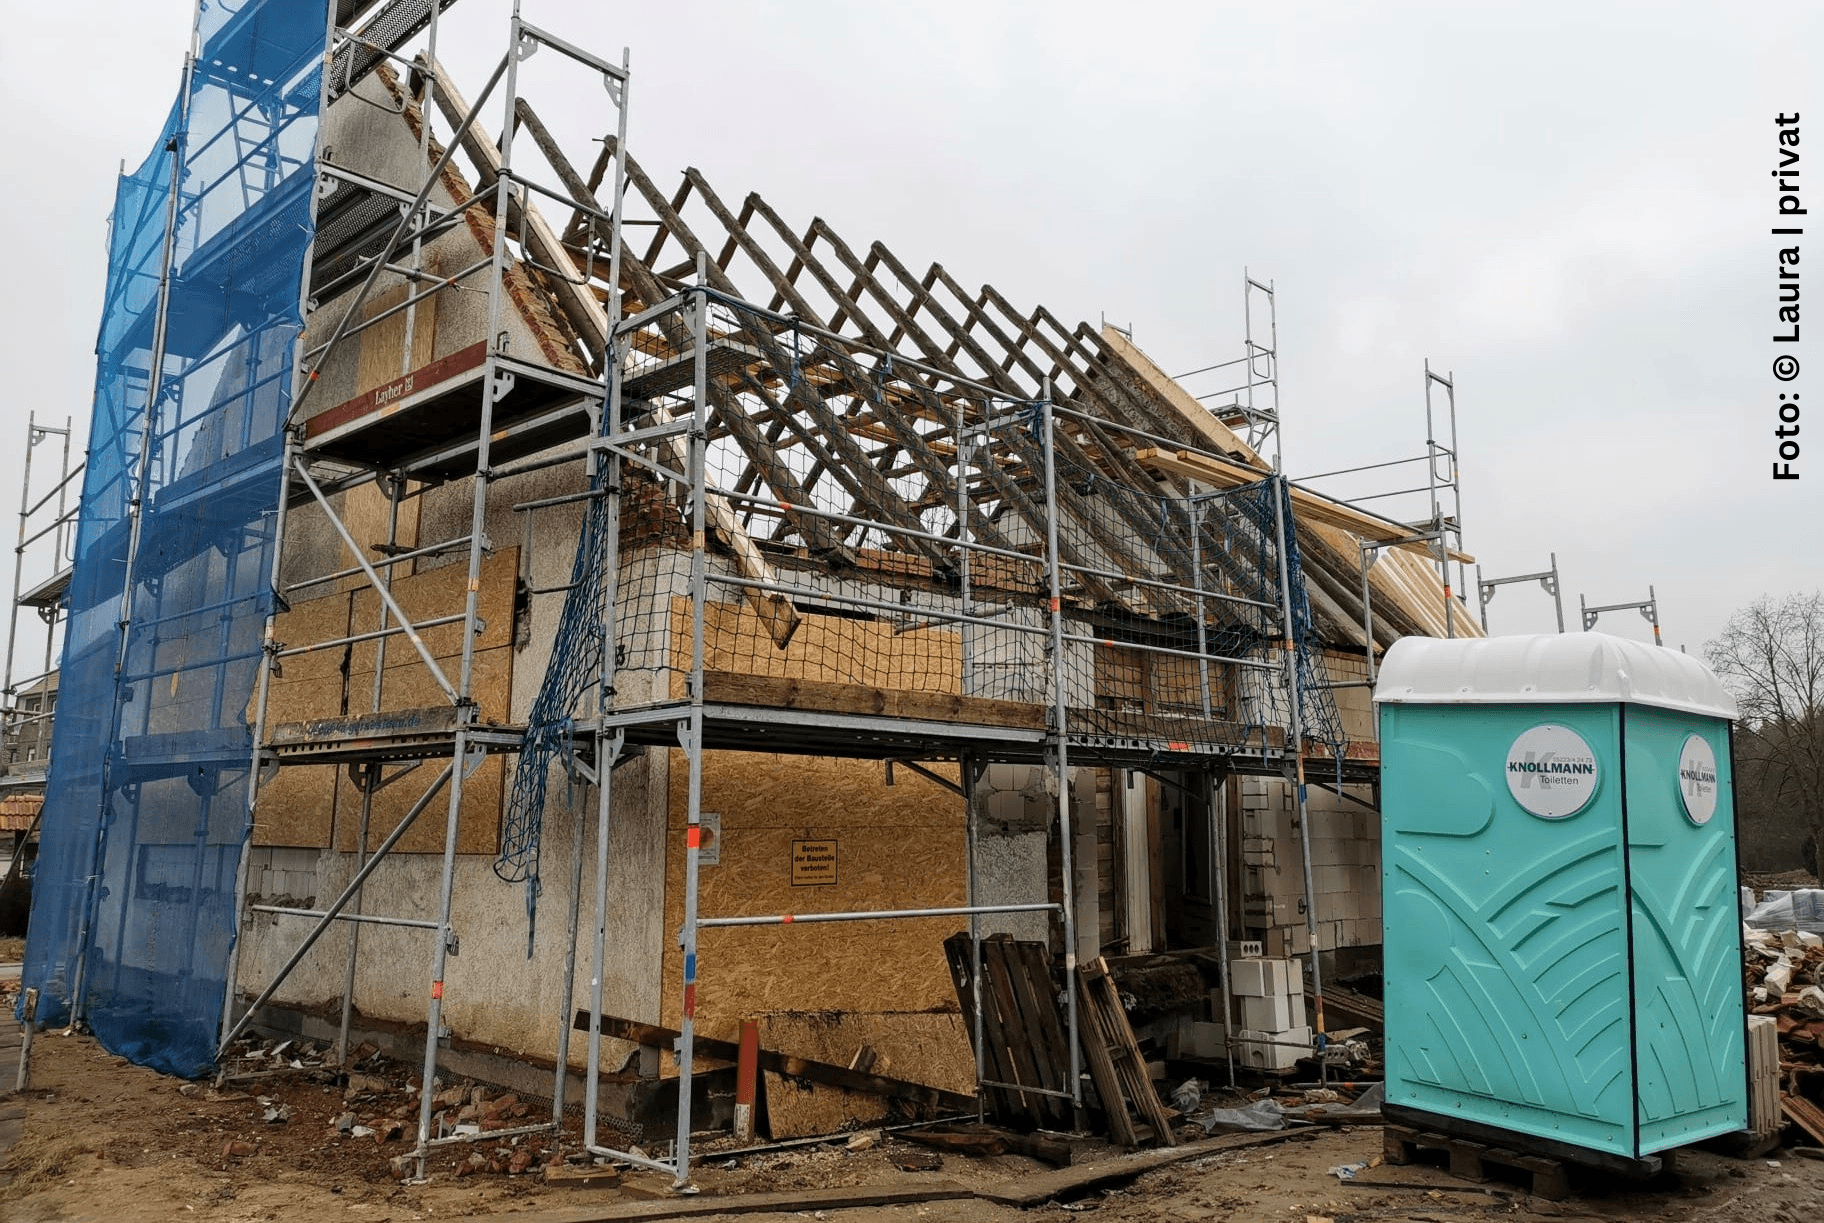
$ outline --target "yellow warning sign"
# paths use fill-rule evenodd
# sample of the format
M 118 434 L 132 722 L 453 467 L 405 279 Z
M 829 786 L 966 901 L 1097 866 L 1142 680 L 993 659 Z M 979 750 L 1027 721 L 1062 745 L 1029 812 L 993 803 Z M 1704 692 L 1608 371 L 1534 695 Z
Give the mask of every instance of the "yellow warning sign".
M 834 840 L 793 840 L 792 844 L 791 879 L 792 886 L 835 885 L 838 879 L 838 842 Z

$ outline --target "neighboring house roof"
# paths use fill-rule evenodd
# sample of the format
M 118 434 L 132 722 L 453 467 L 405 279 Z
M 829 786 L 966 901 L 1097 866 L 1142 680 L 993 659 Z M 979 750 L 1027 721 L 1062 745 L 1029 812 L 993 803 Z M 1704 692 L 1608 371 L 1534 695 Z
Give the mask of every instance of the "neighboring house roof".
M 16 794 L 0 798 L 0 832 L 28 831 L 43 805 L 43 795 L 31 794 L 20 795 Z

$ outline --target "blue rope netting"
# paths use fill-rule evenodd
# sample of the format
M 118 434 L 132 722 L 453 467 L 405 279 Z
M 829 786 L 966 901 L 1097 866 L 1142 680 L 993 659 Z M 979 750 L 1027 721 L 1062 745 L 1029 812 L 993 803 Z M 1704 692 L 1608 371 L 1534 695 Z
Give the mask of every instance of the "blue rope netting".
M 527 884 L 528 956 L 536 917 L 541 835 L 553 764 L 562 761 L 573 783 L 578 775 L 573 757 L 574 717 L 591 689 L 599 683 L 606 637 L 604 610 L 610 579 L 609 548 L 612 508 L 605 464 L 592 477 L 578 544 L 547 670 L 533 704 L 512 780 L 503 824 L 501 850 L 493 869 L 502 880 Z
M 1297 660 L 1301 719 L 1306 736 L 1331 746 L 1337 764 L 1339 786 L 1341 762 L 1346 739 L 1340 713 L 1328 684 L 1328 677 L 1312 646 L 1314 639 L 1313 621 L 1294 524 L 1288 484 L 1282 481 L 1268 484 L 1278 487 L 1286 529 L 1287 569 L 1293 615 L 1293 631 Z
M 1277 586 L 1278 567 L 1274 549 L 1281 514 L 1286 529 L 1286 567 L 1292 613 L 1293 642 L 1296 655 L 1300 719 L 1305 737 L 1330 745 L 1340 771 L 1345 740 L 1340 713 L 1328 684 L 1328 676 L 1316 653 L 1316 638 L 1287 483 L 1277 480 L 1266 480 L 1237 490 L 1227 501 L 1242 513 L 1229 519 L 1232 525 L 1244 516 L 1249 526 L 1247 537 L 1252 543 L 1251 569 L 1261 575 L 1261 588 L 1250 596 L 1279 605 Z M 1262 638 L 1278 640 L 1284 630 L 1277 609 L 1267 617 L 1272 622 L 1263 626 Z M 1228 537 L 1235 540 L 1233 528 Z

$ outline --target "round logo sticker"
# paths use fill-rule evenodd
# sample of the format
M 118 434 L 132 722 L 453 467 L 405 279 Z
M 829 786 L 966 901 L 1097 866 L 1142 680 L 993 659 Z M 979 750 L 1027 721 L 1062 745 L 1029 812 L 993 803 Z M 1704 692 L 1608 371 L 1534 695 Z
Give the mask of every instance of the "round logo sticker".
M 1701 736 L 1694 734 L 1685 739 L 1678 765 L 1679 790 L 1687 818 L 1695 825 L 1703 826 L 1714 816 L 1717 805 L 1719 783 L 1715 756 L 1711 745 Z
M 1596 791 L 1599 777 L 1596 758 L 1588 743 L 1572 729 L 1558 724 L 1543 724 L 1529 729 L 1516 738 L 1508 754 L 1506 769 L 1508 787 L 1515 801 L 1528 812 L 1545 819 L 1562 819 L 1576 814 L 1588 804 Z

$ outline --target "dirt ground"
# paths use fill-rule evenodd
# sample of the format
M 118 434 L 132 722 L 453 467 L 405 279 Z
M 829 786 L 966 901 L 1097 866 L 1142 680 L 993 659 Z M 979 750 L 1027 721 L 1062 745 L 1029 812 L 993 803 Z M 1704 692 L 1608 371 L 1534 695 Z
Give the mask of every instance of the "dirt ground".
M 416 1114 L 411 1094 L 362 1079 L 353 1093 L 336 1084 L 274 1078 L 250 1092 L 185 1083 L 114 1058 L 85 1036 L 48 1033 L 34 1047 L 32 1085 L 23 1098 L 23 1132 L 0 1171 L 0 1218 L 16 1223 L 55 1220 L 158 1221 L 189 1218 L 237 1223 L 297 1219 L 384 1223 L 516 1213 L 527 1219 L 582 1220 L 598 1208 L 664 1192 L 664 1177 L 634 1176 L 619 1190 L 545 1186 L 538 1173 L 553 1141 L 544 1134 L 439 1150 L 425 1184 L 398 1183 L 388 1161 L 410 1149 Z M 875 1208 L 741 1215 L 751 1221 L 813 1217 L 836 1223 L 986 1223 L 1091 1213 L 1110 1220 L 1233 1220 L 1239 1223 L 1375 1220 L 1457 1221 L 1567 1219 L 1808 1223 L 1824 1214 L 1824 1162 L 1781 1149 L 1768 1159 L 1734 1160 L 1701 1152 L 1681 1153 L 1678 1173 L 1646 1187 L 1597 1178 L 1575 1181 L 1573 1197 L 1556 1203 L 1533 1198 L 1516 1182 L 1469 1187 L 1432 1165 L 1372 1166 L 1344 1184 L 1329 1169 L 1373 1160 L 1381 1151 L 1379 1128 L 1324 1130 L 1268 1145 L 1206 1155 L 1073 1200 L 1021 1210 L 972 1199 Z M 838 1186 L 954 1183 L 977 1188 L 1041 1174 L 1045 1166 L 1017 1154 L 979 1160 L 948 1153 L 936 1171 L 902 1172 L 889 1157 L 913 1148 L 890 1137 L 863 1151 L 837 1144 L 735 1158 L 731 1151 L 703 1152 L 698 1180 L 704 1195 L 786 1191 Z M 350 1111 L 378 1132 L 362 1138 L 338 1132 L 332 1121 Z M 388 1138 L 391 1118 L 406 1113 L 405 1134 Z M 290 1113 L 281 1124 L 263 1119 L 275 1107 Z M 1077 1163 L 1114 1152 L 1083 1151 Z

